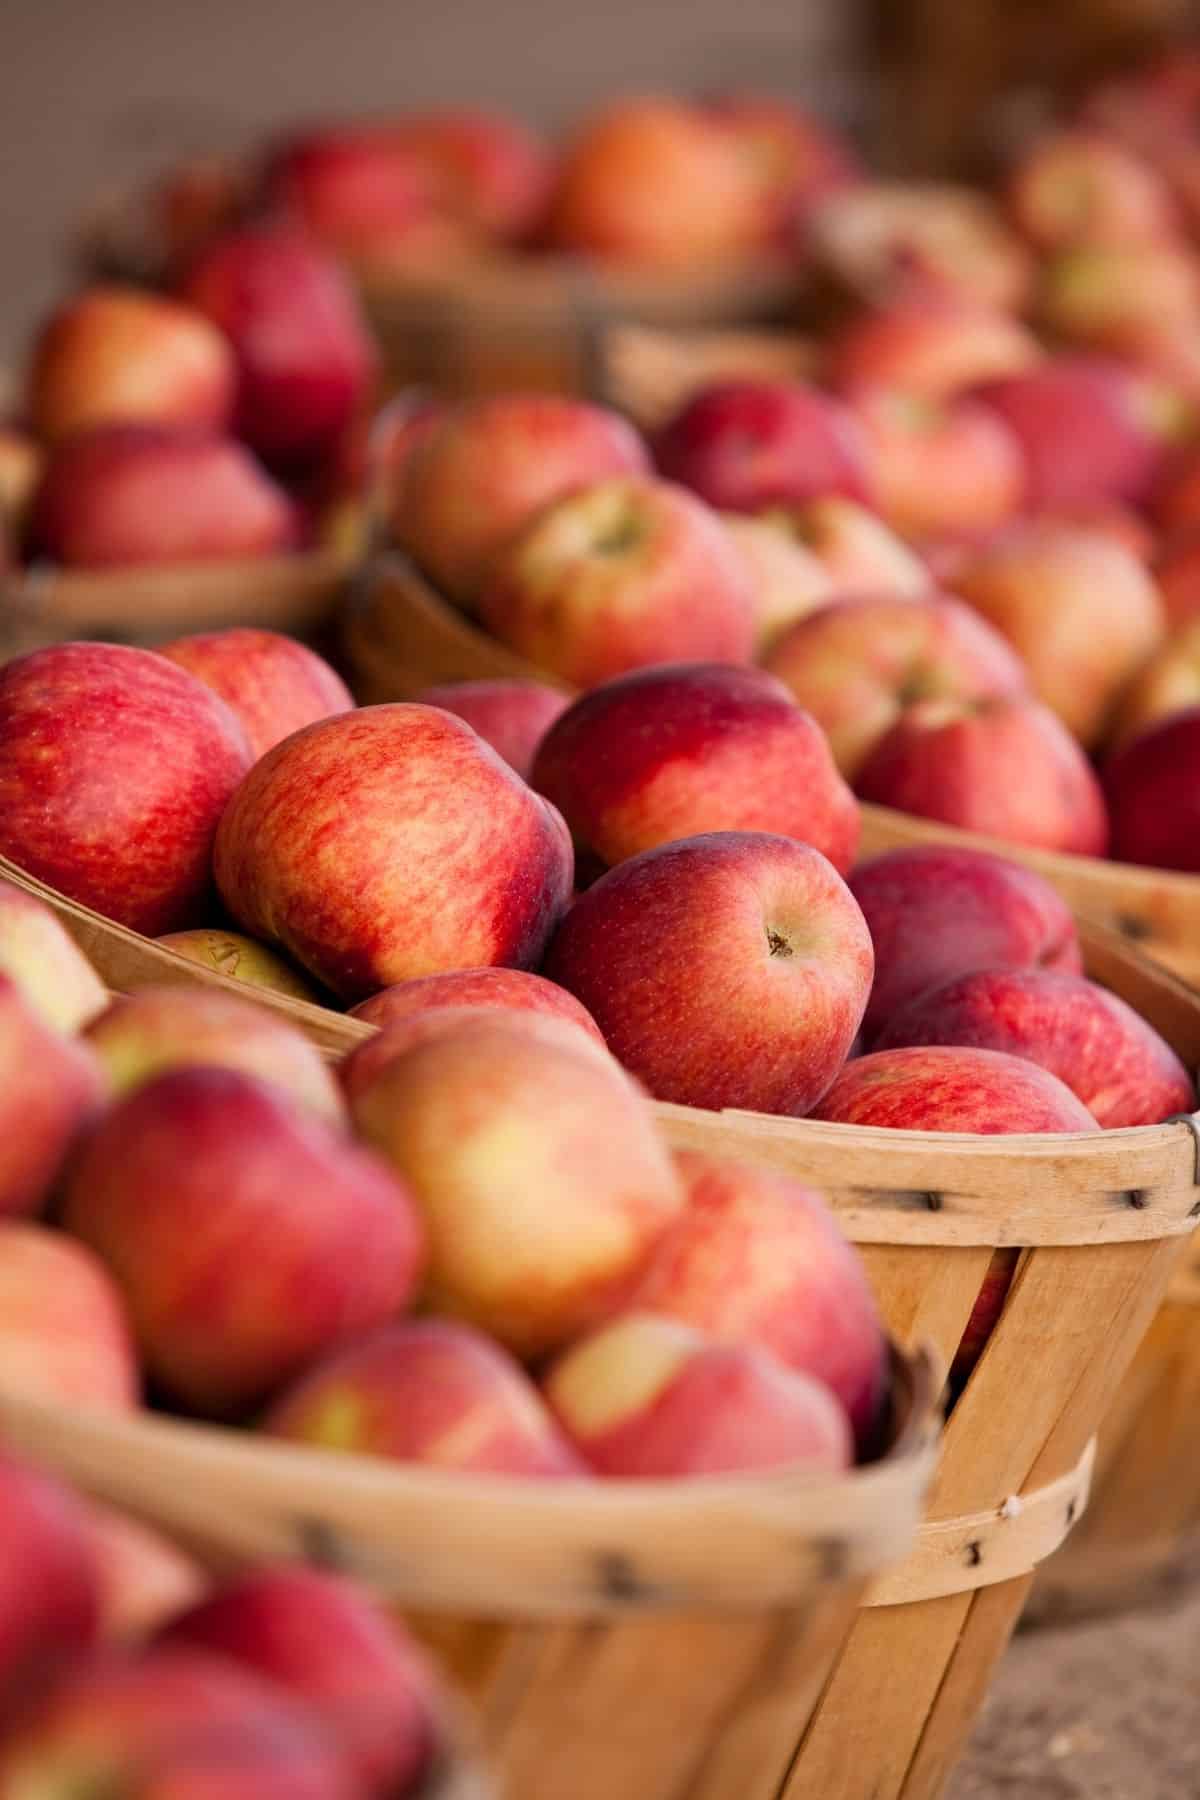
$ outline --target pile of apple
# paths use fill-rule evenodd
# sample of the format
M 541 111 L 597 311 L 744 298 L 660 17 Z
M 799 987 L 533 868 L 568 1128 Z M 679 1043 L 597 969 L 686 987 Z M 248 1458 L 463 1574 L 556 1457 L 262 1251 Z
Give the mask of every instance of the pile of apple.
M 61 1485 L 5 1456 L 0 1456 L 0 1790 L 9 1796 L 103 1794 L 115 1800 L 396 1800 L 424 1793 L 446 1756 L 446 1709 L 432 1668 L 406 1630 L 348 1581 L 307 1568 L 274 1565 L 211 1586 L 197 1565 L 143 1528 L 86 1504 Z M 94 1302 L 77 1273 L 71 1296 Z M 30 1275 L 50 1272 L 29 1250 Z

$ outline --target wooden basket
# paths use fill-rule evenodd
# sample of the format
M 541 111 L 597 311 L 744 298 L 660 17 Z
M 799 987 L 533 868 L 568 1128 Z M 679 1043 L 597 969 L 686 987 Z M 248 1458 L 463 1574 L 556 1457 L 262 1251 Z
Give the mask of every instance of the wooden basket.
M 884 1131 L 658 1104 L 655 1113 L 671 1142 L 782 1167 L 825 1189 L 864 1256 L 891 1331 L 901 1343 L 931 1342 L 944 1367 L 959 1342 L 994 1248 L 1021 1253 L 1006 1308 L 951 1417 L 925 1524 L 913 1556 L 877 1586 L 833 1664 L 789 1777 L 773 1762 L 771 1788 L 756 1767 L 739 1788 L 719 1755 L 689 1794 L 815 1800 L 934 1800 L 969 1734 L 990 1675 L 1026 1599 L 1035 1566 L 1058 1546 L 1086 1504 L 1094 1435 L 1161 1297 L 1200 1209 L 1196 1121 L 1084 1135 L 997 1138 Z M 617 1780 L 614 1735 L 624 1693 L 637 1691 L 641 1657 L 611 1673 L 597 1664 L 595 1698 L 604 1720 L 594 1788 L 583 1783 L 591 1758 L 574 1758 L 567 1740 L 587 1727 L 593 1667 L 575 1631 L 517 1641 L 504 1629 L 442 1624 L 436 1638 L 483 1707 L 486 1736 L 516 1799 L 619 1792 L 654 1800 L 685 1791 L 674 1762 L 676 1784 Z M 1089 971 L 1148 1017 L 1192 1067 L 1200 1060 L 1200 996 L 1086 921 L 1080 929 Z M 237 986 L 91 914 L 1 863 L 0 872 L 49 900 L 113 989 L 164 978 Z M 139 1453 L 134 1471 L 103 1449 L 92 1462 L 148 1503 L 203 1508 L 196 1484 L 173 1471 L 160 1498 L 145 1486 L 154 1458 Z M 331 1055 L 358 1043 L 368 1028 L 330 1012 L 259 992 L 256 996 L 313 1034 Z M 655 1715 L 674 1747 L 660 1744 L 650 1719 L 635 1764 L 683 1754 L 687 1731 L 708 1745 L 712 1720 L 658 1704 Z M 740 1662 L 744 1715 L 732 1739 L 741 1758 L 758 1712 L 747 1667 Z M 55 1456 L 77 1455 L 83 1439 L 62 1423 L 30 1447 Z M 237 1531 L 258 1529 L 257 1509 L 239 1503 Z M 539 1743 L 560 1745 L 562 1762 L 537 1765 Z M 300 1489 L 281 1472 L 294 1527 Z

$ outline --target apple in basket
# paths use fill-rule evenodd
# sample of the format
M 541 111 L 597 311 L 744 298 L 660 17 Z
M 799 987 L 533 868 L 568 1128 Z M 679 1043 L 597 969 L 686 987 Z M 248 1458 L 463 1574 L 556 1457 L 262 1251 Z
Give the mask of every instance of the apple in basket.
M 51 908 L 15 884 L 0 880 L 0 972 L 17 986 L 26 1002 L 50 1025 L 62 1032 L 73 1033 L 108 1006 L 108 991 Z
M 28 1691 L 61 1659 L 87 1650 L 97 1637 L 100 1612 L 99 1589 L 83 1506 L 69 1491 L 0 1452 L 0 1717 L 22 1704 Z
M 158 651 L 218 693 L 242 724 L 256 760 L 293 732 L 322 718 L 353 709 L 354 699 L 339 675 L 322 657 L 294 639 L 272 631 L 243 627 L 186 636 L 155 646 Z
M 10 1220 L 0 1224 L 0 1365 L 5 1379 L 27 1391 L 70 1404 L 125 1410 L 137 1405 L 141 1384 L 132 1328 L 122 1292 L 104 1263 L 88 1247 L 64 1233 L 39 1224 Z
M 832 330 L 823 345 L 822 370 L 834 388 L 882 387 L 942 400 L 986 381 L 1012 375 L 1037 363 L 1043 352 L 1029 329 L 1005 311 L 979 305 L 949 293 L 932 291 L 860 308 Z
M 520 678 L 455 682 L 430 687 L 412 697 L 416 703 L 441 707 L 463 719 L 524 778 L 528 778 L 536 749 L 549 727 L 570 702 L 567 693 L 534 680 Z
M 1144 666 L 1125 690 L 1114 712 L 1109 747 L 1115 747 L 1137 736 L 1165 718 L 1200 705 L 1200 615 L 1174 631 Z
M 1167 181 L 1151 163 L 1100 131 L 1078 128 L 1053 132 L 1036 139 L 1011 170 L 1006 185 L 1007 208 L 1014 222 L 1039 250 L 1049 251 L 1077 244 L 1150 245 L 1169 241 L 1180 229 L 1181 221 Z
M 694 394 L 656 434 L 653 447 L 657 466 L 664 477 L 691 488 L 713 507 L 735 512 L 757 513 L 769 507 L 837 494 L 869 504 L 875 496 L 869 442 L 858 419 L 842 401 L 804 383 L 742 379 L 713 384 Z
M 1122 744 L 1105 765 L 1104 781 L 1112 822 L 1112 855 L 1120 861 L 1191 872 L 1200 871 L 1200 821 L 1197 814 L 1200 797 L 1200 706 L 1164 718 Z
M 162 946 L 194 963 L 200 968 L 246 984 L 251 990 L 258 988 L 276 992 L 290 998 L 318 1004 L 323 1003 L 320 990 L 284 958 L 258 941 L 231 930 L 199 927 L 179 932 L 165 934 L 156 940 Z

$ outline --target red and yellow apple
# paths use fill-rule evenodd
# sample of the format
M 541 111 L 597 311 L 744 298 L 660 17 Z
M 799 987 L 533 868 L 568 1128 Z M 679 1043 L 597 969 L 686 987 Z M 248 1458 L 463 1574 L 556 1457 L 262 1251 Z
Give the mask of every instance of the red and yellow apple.
M 270 630 L 240 627 L 182 637 L 156 647 L 158 651 L 218 693 L 242 724 L 256 760 L 293 732 L 317 720 L 352 709 L 355 701 L 341 678 L 325 660 L 299 641 Z
M 140 1380 L 131 1331 L 122 1296 L 104 1265 L 92 1252 L 63 1233 L 30 1223 L 0 1223 L 0 1378 L 17 1390 L 76 1405 L 124 1410 L 138 1404 Z
M 537 681 L 520 678 L 454 682 L 431 687 L 413 696 L 416 703 L 440 707 L 464 720 L 520 775 L 527 779 L 538 744 L 550 726 L 569 703 L 567 692 Z

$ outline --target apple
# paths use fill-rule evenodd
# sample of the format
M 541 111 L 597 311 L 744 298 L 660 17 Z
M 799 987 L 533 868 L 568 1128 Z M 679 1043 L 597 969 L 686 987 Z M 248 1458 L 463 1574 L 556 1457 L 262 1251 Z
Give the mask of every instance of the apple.
M 1109 745 L 1115 747 L 1132 739 L 1167 717 L 1200 705 L 1200 617 L 1196 617 L 1174 631 L 1124 691 L 1113 719 Z
M 362 1789 L 345 1760 L 307 1718 L 283 1723 L 275 1720 L 185 1735 L 182 1740 L 140 1761 L 133 1776 L 135 1787 L 119 1791 L 135 1800 L 361 1800 Z M 61 1800 L 71 1800 L 65 1790 Z
M 985 383 L 976 391 L 1016 434 L 1025 456 L 1028 504 L 1033 511 L 1054 510 L 1099 500 L 1143 500 L 1155 482 L 1167 447 L 1166 403 L 1158 384 L 1127 365 L 1095 356 L 1057 355 L 1028 370 Z
M 468 1326 L 445 1319 L 427 1318 L 381 1327 L 316 1365 L 274 1403 L 262 1426 L 271 1435 L 318 1448 L 456 1471 L 556 1479 L 586 1473 L 583 1465 L 552 1419 L 530 1377 L 497 1342 Z
M 320 991 L 296 971 L 291 964 L 257 941 L 236 932 L 213 928 L 197 928 L 165 935 L 155 941 L 204 969 L 242 982 L 251 988 L 259 988 L 311 1003 L 323 1004 Z
M 531 679 L 500 679 L 456 682 L 430 687 L 413 696 L 416 703 L 439 707 L 463 719 L 521 776 L 527 779 L 537 747 L 546 731 L 570 702 L 566 692 Z
M 450 992 L 444 1002 L 425 1006 L 385 1023 L 344 1058 L 337 1070 L 342 1088 L 351 1106 L 371 1087 L 382 1070 L 417 1045 L 473 1022 L 482 1011 L 523 1018 L 551 1018 L 560 1023 L 578 1025 L 589 1018 L 584 1008 L 564 991 L 548 981 L 545 986 L 578 1008 L 578 1017 L 555 1005 L 529 1007 L 506 1003 L 501 995 L 476 992 L 475 998 L 459 1004 Z M 598 1027 L 590 1020 L 576 1048 L 591 1048 L 599 1055 L 611 1061 Z M 493 973 L 488 970 L 460 972 L 464 978 Z M 382 991 L 380 999 L 402 991 L 402 987 Z M 453 980 L 453 977 L 434 977 L 430 981 Z
M 86 1505 L 87 1529 L 100 1587 L 100 1640 L 108 1645 L 139 1644 L 171 1618 L 201 1598 L 209 1582 L 199 1563 L 159 1532 L 128 1515 L 89 1500 Z
M 1186 450 L 1168 464 L 1152 497 L 1151 508 L 1154 518 L 1168 536 L 1168 540 L 1177 533 L 1181 535 L 1200 524 L 1200 451 Z
M 404 1186 L 375 1158 L 266 1082 L 223 1068 L 196 1067 L 171 1070 L 116 1103 L 92 1133 L 71 1168 L 63 1222 L 107 1263 L 124 1293 L 148 1374 L 179 1403 L 216 1416 L 234 1416 L 262 1400 L 322 1354 L 359 1332 L 398 1314 L 415 1291 L 423 1258 L 421 1221 Z
M 870 990 L 874 959 L 866 923 L 844 882 L 821 853 L 794 840 L 764 833 L 717 832 L 661 846 L 630 859 L 605 875 L 578 900 L 560 926 L 546 959 L 546 973 L 576 994 L 593 1013 L 615 1056 L 651 1089 L 656 1098 L 718 1110 L 736 1108 L 804 1116 L 834 1078 L 855 1039 Z
M 73 1404 L 122 1410 L 137 1405 L 140 1383 L 131 1330 L 121 1294 L 104 1266 L 85 1246 L 40 1225 L 10 1222 L 0 1224 L 0 1377 L 14 1388 Z
M 772 832 L 813 845 L 843 874 L 853 863 L 861 831 L 858 804 L 838 772 L 821 726 L 795 703 L 783 684 L 763 671 L 696 662 L 642 671 L 607 682 L 583 695 L 553 725 L 538 750 L 531 778 L 535 787 L 559 808 L 573 833 L 579 858 L 610 867 L 655 846 L 713 831 Z
M 764 178 L 754 158 L 746 157 L 736 136 L 702 108 L 668 97 L 623 98 L 583 123 L 565 147 L 549 220 L 549 239 L 555 246 L 594 261 L 650 270 L 679 271 L 738 263 L 763 251 L 766 222 Z
M 759 179 L 763 212 L 762 233 L 764 242 L 786 248 L 793 247 L 815 202 L 856 183 L 863 177 L 849 144 L 804 108 L 773 95 L 751 91 L 721 92 L 705 103 L 705 111 L 731 133 Z
M 675 1159 L 687 1189 L 687 1208 L 662 1237 L 628 1304 L 632 1309 L 675 1318 L 719 1341 L 752 1344 L 828 1387 L 845 1409 L 860 1443 L 866 1443 L 876 1422 L 885 1391 L 887 1356 L 879 1315 L 861 1260 L 843 1235 L 825 1199 L 788 1174 L 684 1151 Z
M 678 1320 L 633 1311 L 611 1322 L 570 1348 L 551 1368 L 545 1380 L 545 1394 L 559 1421 L 597 1474 L 631 1478 L 674 1478 L 767 1470 L 793 1464 L 824 1472 L 844 1471 L 853 1462 L 853 1443 L 845 1413 L 827 1388 L 753 1345 L 714 1341 Z
M 647 478 L 621 477 L 592 485 L 549 506 L 497 559 L 479 597 L 478 612 L 490 631 L 524 657 L 568 684 L 585 688 L 631 670 L 682 659 L 748 662 L 754 649 L 755 619 L 751 581 L 744 559 L 715 512 L 683 488 Z
M 332 124 L 297 133 L 274 147 L 267 159 L 264 183 L 267 210 L 300 226 L 312 238 L 369 272 L 427 266 L 435 269 L 458 260 L 472 246 L 472 235 L 451 214 L 443 175 L 393 124 Z
M 1186 626 L 1200 616 L 1200 525 L 1186 528 L 1169 536 L 1155 559 L 1153 567 L 1154 578 L 1160 592 L 1167 619 L 1172 627 Z
M 848 1062 L 810 1116 L 826 1122 L 917 1131 L 985 1134 L 1098 1131 L 1100 1127 L 1089 1110 L 1055 1074 L 1025 1058 L 987 1048 L 934 1045 L 881 1050 Z
M 180 285 L 181 297 L 218 327 L 232 348 L 237 370 L 235 424 L 238 435 L 270 463 L 311 463 L 327 454 L 369 400 L 376 369 L 376 354 L 355 294 L 337 262 L 302 232 L 268 223 L 227 233 L 203 250 Z
M 864 1021 L 864 1036 L 868 1046 L 892 1017 L 924 993 L 977 970 L 996 968 L 1034 968 L 1081 975 L 1083 966 L 1076 927 L 1070 909 L 1050 883 L 1034 871 L 984 852 L 936 845 L 918 845 L 892 851 L 860 863 L 849 884 L 870 929 L 875 951 L 875 979 Z
M 1172 240 L 1181 225 L 1168 183 L 1153 166 L 1116 141 L 1095 130 L 1076 128 L 1056 131 L 1035 141 L 1011 172 L 1005 188 L 1009 217 L 1039 250 L 1048 252 L 1071 246 L 1155 246 Z
M 1025 694 L 1028 685 L 1022 663 L 997 631 L 955 599 L 930 591 L 923 595 L 844 598 L 826 605 L 783 635 L 767 655 L 766 666 L 825 731 L 837 766 L 852 781 L 874 747 L 914 703 L 927 700 L 976 700 Z
M 1105 736 L 1115 704 L 1124 688 L 1160 644 L 1166 627 L 1162 600 L 1146 568 L 1134 554 L 1102 534 L 1037 521 L 1015 529 L 959 568 L 955 577 L 955 591 L 1007 638 L 1025 662 L 1034 694 L 1054 711 L 1084 747 L 1093 747 Z
M 1079 503 L 1042 512 L 1039 516 L 1046 523 L 1075 528 L 1099 534 L 1135 556 L 1144 565 L 1149 566 L 1157 553 L 1158 534 L 1144 515 L 1127 502 L 1100 500 Z
M 53 1185 L 81 1131 L 89 1124 L 102 1103 L 102 1079 L 97 1063 L 85 1048 L 57 1032 L 27 1002 L 18 986 L 6 976 L 0 975 L 0 1220 L 35 1213 L 46 1203 Z
M 13 423 L 0 421 L 0 520 L 15 539 L 19 539 L 24 532 L 33 498 L 40 480 L 44 464 L 44 451 L 28 431 Z
M 876 746 L 858 772 L 855 788 L 861 799 L 1011 842 L 1091 856 L 1104 855 L 1108 841 L 1108 824 L 1102 789 L 1077 743 L 1046 706 L 1019 697 L 977 700 L 928 700 L 910 707 Z
M 87 1029 L 86 1040 L 104 1071 L 111 1094 L 120 1099 L 171 1068 L 216 1067 L 239 1070 L 272 1083 L 335 1126 L 345 1117 L 337 1083 L 314 1044 L 290 1023 L 247 998 L 204 987 L 146 987 L 131 995 L 118 997 Z
M 744 379 L 716 382 L 697 391 L 657 432 L 653 447 L 657 465 L 663 476 L 690 488 L 713 507 L 732 512 L 756 513 L 777 505 L 791 505 L 836 494 L 867 504 L 874 498 L 869 446 L 853 413 L 839 400 L 805 383 Z
M 1019 510 L 1024 499 L 1025 473 L 1022 447 L 1012 430 L 992 409 L 967 397 L 943 400 L 895 388 L 855 389 L 850 397 L 867 435 L 881 515 L 901 534 L 916 539 L 948 532 L 987 532 L 1005 523 Z
M 1083 245 L 1057 252 L 1043 268 L 1036 310 L 1043 326 L 1065 341 L 1119 354 L 1136 346 L 1142 336 L 1175 329 L 1193 333 L 1200 324 L 1200 269 L 1191 248 L 1181 242 L 1131 245 Z
M 922 593 L 928 590 L 933 578 L 923 559 L 870 509 L 842 496 L 817 498 L 795 507 L 774 507 L 762 515 L 766 523 L 806 549 L 823 564 L 832 585 L 832 598 L 853 594 Z
M 815 210 L 810 222 L 811 253 L 820 269 L 828 270 L 854 294 L 882 302 L 948 297 L 996 310 L 1020 310 L 1026 303 L 1033 273 L 1030 250 L 1006 223 L 993 199 L 975 188 L 939 183 L 873 181 L 830 198 Z
M 354 700 L 343 680 L 323 658 L 294 639 L 273 631 L 244 627 L 185 636 L 157 646 L 157 650 L 219 694 L 244 727 L 255 761 L 293 732 L 317 720 L 353 709 Z
M 28 381 L 28 408 L 35 435 L 53 443 L 102 426 L 137 423 L 220 432 L 230 421 L 234 397 L 234 362 L 228 343 L 212 323 L 192 307 L 132 287 L 104 286 L 89 289 L 65 302 L 44 325 L 34 347 Z
M 980 969 L 919 995 L 889 1017 L 873 1046 L 880 1051 L 906 1046 L 949 1045 L 996 1051 L 1025 1058 L 1056 1075 L 1106 1129 L 1159 1123 L 1174 1114 L 1195 1110 L 1196 1094 L 1190 1075 L 1168 1043 L 1122 999 L 1078 975 L 1044 968 Z
M 1041 358 L 1041 348 L 1029 329 L 1005 311 L 980 305 L 946 292 L 933 292 L 858 308 L 832 330 L 823 347 L 824 374 L 836 389 L 881 388 L 942 401 L 981 383 L 1014 375 L 1035 365 Z
M 488 238 L 511 243 L 525 242 L 543 225 L 556 177 L 555 157 L 548 144 L 525 125 L 497 111 L 480 108 L 456 108 L 406 116 L 398 127 L 397 140 L 425 160 L 438 175 L 454 211 L 466 220 L 471 229 Z
M 15 659 L 0 668 L 0 853 L 57 890 L 137 932 L 154 935 L 195 922 L 210 894 L 210 861 L 217 819 L 253 759 L 242 727 L 222 701 L 192 676 L 149 651 L 118 645 L 84 642 L 55 645 Z
M 571 890 L 572 855 L 564 823 L 464 722 L 434 707 L 398 704 L 364 708 L 316 723 L 279 744 L 251 770 L 226 807 L 217 834 L 214 865 L 220 892 L 234 918 L 254 935 L 274 939 L 330 988 L 353 1002 L 400 980 L 471 966 L 524 966 L 537 962 Z
M 811 613 L 834 594 L 834 585 L 828 570 L 812 550 L 767 519 L 726 512 L 721 518 L 743 557 L 749 573 L 756 629 L 755 650 L 761 656 L 791 624 Z
M 108 992 L 93 968 L 50 907 L 12 882 L 0 880 L 0 974 L 15 984 L 24 999 L 45 1022 L 59 1032 L 71 1034 L 83 1027 L 108 1005 Z
M 64 443 L 52 453 L 34 503 L 31 527 L 36 550 L 66 567 L 101 570 L 208 563 L 264 557 L 294 550 L 299 540 L 299 517 L 293 502 L 242 446 L 229 439 L 172 425 L 122 425 L 100 429 Z
M 430 1767 L 437 1741 L 435 1676 L 423 1653 L 399 1621 L 390 1618 L 351 1582 L 317 1569 L 279 1566 L 237 1575 L 175 1618 L 160 1636 L 159 1644 L 226 1657 L 279 1685 L 310 1707 L 351 1763 L 366 1793 L 397 1795 L 408 1793 Z
M 635 427 L 608 409 L 557 395 L 515 393 L 479 398 L 455 406 L 420 436 L 403 463 L 391 510 L 397 539 L 446 593 L 464 605 L 473 602 L 497 553 L 542 509 L 578 489 L 614 477 L 648 473 L 649 458 Z
M 1200 709 L 1199 705 L 1168 716 L 1118 747 L 1104 768 L 1104 783 L 1112 826 L 1112 854 L 1118 861 L 1200 873 Z
M 7 1725 L 19 1721 L 26 1696 L 58 1661 L 89 1650 L 99 1628 L 99 1590 L 83 1509 L 69 1490 L 0 1452 L 0 1716 Z M 0 1792 L 15 1793 L 0 1782 Z
M 526 971 L 501 968 L 470 968 L 402 982 L 382 990 L 352 1008 L 349 1016 L 385 1029 L 400 1021 L 440 1008 L 498 1008 L 558 1017 L 579 1025 L 603 1045 L 603 1036 L 595 1022 L 575 997 L 542 976 Z
M 610 1310 L 682 1203 L 681 1189 L 641 1093 L 614 1061 L 572 1022 L 525 1012 L 473 1009 L 450 1029 L 433 1028 L 384 1066 L 351 1103 L 355 1125 L 366 1142 L 382 1153 L 417 1198 L 431 1245 L 426 1297 L 433 1307 L 489 1331 L 510 1349 L 530 1357 L 556 1347 Z

